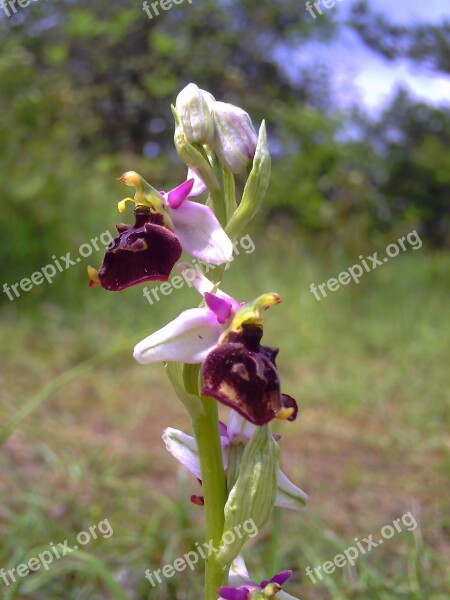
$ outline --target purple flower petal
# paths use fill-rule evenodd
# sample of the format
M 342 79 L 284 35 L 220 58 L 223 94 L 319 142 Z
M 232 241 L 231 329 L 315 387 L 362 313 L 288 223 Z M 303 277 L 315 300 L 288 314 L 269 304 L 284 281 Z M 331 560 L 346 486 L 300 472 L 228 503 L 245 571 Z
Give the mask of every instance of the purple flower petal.
M 232 307 L 229 302 L 213 294 L 206 292 L 204 296 L 205 302 L 206 304 L 215 314 L 219 323 L 222 324 L 226 323 L 230 317 L 232 313 Z
M 264 589 L 267 585 L 271 583 L 275 583 L 281 586 L 290 578 L 292 574 L 292 570 L 285 570 L 283 571 L 278 573 L 273 577 L 269 580 L 266 580 L 261 583 L 261 588 Z
M 219 436 L 227 438 L 228 436 L 228 432 L 226 424 L 221 421 L 219 421 Z
M 227 587 L 222 587 L 218 589 L 219 596 L 224 600 L 248 600 L 249 596 L 251 590 L 246 587 L 235 588 Z
M 195 182 L 193 178 L 188 179 L 180 185 L 167 193 L 167 199 L 169 206 L 173 209 L 178 209 L 181 205 L 190 195 Z

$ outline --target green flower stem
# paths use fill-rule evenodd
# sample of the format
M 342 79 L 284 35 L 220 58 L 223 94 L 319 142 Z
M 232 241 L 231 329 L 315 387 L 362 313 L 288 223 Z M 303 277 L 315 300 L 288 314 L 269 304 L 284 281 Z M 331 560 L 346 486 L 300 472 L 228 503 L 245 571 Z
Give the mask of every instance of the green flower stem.
M 220 188 L 216 190 L 210 190 L 210 195 L 212 208 L 215 215 L 222 227 L 226 226 L 228 222 L 227 208 L 227 204 L 225 190 L 225 181 L 222 175 L 222 167 L 214 151 L 210 156 L 210 163 L 216 175 Z
M 212 542 L 215 548 L 219 547 L 223 532 L 224 524 L 224 508 L 226 500 L 226 488 L 219 432 L 218 408 L 216 399 L 202 396 L 201 400 L 206 414 L 193 419 L 194 434 L 197 442 L 201 468 L 203 493 L 205 504 L 205 537 L 206 543 Z M 226 569 L 217 562 L 214 553 L 206 559 L 205 570 L 205 600 L 217 600 L 217 589 L 224 584 Z

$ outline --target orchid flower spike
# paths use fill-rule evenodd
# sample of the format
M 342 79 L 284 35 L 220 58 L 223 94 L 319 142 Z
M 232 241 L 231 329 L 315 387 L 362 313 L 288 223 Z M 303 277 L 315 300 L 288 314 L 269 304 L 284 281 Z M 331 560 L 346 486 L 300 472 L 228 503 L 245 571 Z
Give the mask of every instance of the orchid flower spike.
M 254 425 L 263 425 L 275 418 L 295 420 L 298 410 L 295 400 L 280 392 L 280 383 L 275 361 L 279 349 L 260 345 L 263 329 L 262 313 L 269 307 L 279 303 L 281 299 L 277 294 L 271 293 L 261 296 L 252 302 L 242 304 L 216 288 L 201 272 L 183 264 L 184 275 L 203 296 L 206 306 L 183 311 L 175 320 L 135 345 L 134 358 L 143 365 L 161 361 L 176 361 L 193 364 L 202 363 L 204 383 L 202 394 L 213 397 L 237 411 Z
M 280 572 L 274 575 L 271 579 L 265 580 L 258 584 L 252 581 L 250 578 L 242 556 L 238 556 L 232 564 L 230 569 L 229 578 L 229 586 L 220 587 L 218 591 L 219 600 L 298 600 L 280 589 L 284 584 L 292 576 L 292 571 L 286 570 Z
M 193 475 L 201 481 L 201 474 L 200 463 L 197 445 L 194 437 L 188 435 L 181 431 L 171 428 L 166 428 L 162 436 L 168 451 L 175 458 Z M 227 426 L 220 422 L 220 437 L 224 470 L 228 469 L 230 461 L 230 454 L 236 446 L 240 444 L 244 446 L 249 442 L 257 426 L 250 423 L 236 412 L 231 410 Z M 299 488 L 279 469 L 277 475 L 277 488 L 275 506 L 295 510 L 303 510 L 309 497 Z M 274 439 L 280 439 L 276 435 Z
M 186 199 L 204 192 L 206 186 L 194 171 L 189 170 L 187 180 L 179 186 L 168 192 L 159 192 L 147 183 L 141 176 L 134 172 L 126 172 L 118 180 L 136 189 L 135 198 L 127 198 L 119 203 L 119 211 L 123 213 L 127 200 L 135 203 L 135 225 L 120 224 L 116 226 L 118 235 L 105 253 L 102 266 L 98 272 L 90 266 L 88 271 L 92 286 L 99 285 L 110 291 L 119 291 L 143 282 L 157 280 L 166 281 L 183 250 L 207 264 L 219 265 L 231 261 L 233 249 L 231 241 L 219 223 L 210 207 Z

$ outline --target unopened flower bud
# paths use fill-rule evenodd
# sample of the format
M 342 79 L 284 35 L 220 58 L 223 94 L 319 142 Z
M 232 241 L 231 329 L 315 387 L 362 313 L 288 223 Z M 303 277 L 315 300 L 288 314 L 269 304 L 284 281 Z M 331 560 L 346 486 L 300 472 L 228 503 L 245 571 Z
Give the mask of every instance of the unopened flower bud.
M 245 448 L 241 461 L 238 479 L 230 492 L 224 511 L 225 515 L 224 532 L 220 549 L 217 558 L 219 563 L 226 564 L 234 560 L 250 537 L 262 529 L 270 517 L 275 503 L 277 484 L 277 474 L 279 466 L 279 448 L 272 436 L 268 427 L 264 426 L 257 428 L 252 438 Z M 244 526 L 245 535 L 228 537 L 229 532 L 235 532 L 245 524 L 250 522 L 253 524 L 252 531 L 248 534 Z
M 179 115 L 187 140 L 191 143 L 208 144 L 212 142 L 214 134 L 214 121 L 211 113 L 215 100 L 211 94 L 201 89 L 196 85 L 190 82 L 178 95 L 176 102 L 176 109 Z
M 178 154 L 182 161 L 186 164 L 188 168 L 193 169 L 201 179 L 207 187 L 210 193 L 219 192 L 220 186 L 213 168 L 201 152 L 188 140 L 181 121 L 181 118 L 176 108 L 172 105 L 172 112 L 174 117 L 175 123 L 174 143 Z
M 258 138 L 249 114 L 240 108 L 231 104 L 220 102 L 214 103 L 214 123 L 215 125 L 213 146 L 220 161 L 233 173 L 239 173 L 252 161 L 255 154 Z

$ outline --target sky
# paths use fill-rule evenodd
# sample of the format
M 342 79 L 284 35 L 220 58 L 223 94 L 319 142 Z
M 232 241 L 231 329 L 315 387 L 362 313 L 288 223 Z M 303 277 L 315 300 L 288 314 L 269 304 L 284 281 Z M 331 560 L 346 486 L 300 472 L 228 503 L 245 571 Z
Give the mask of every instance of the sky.
M 450 78 L 439 75 L 425 67 L 420 67 L 405 60 L 390 62 L 367 48 L 353 32 L 345 30 L 335 42 L 325 45 L 312 42 L 310 50 L 325 65 L 329 67 L 332 60 L 335 95 L 335 102 L 343 108 L 355 103 L 362 102 L 372 114 L 379 112 L 392 96 L 400 85 L 408 87 L 415 97 L 439 104 L 445 102 L 450 103 Z M 369 0 L 369 5 L 373 10 L 383 12 L 393 23 L 406 25 L 417 22 L 441 22 L 445 16 L 450 20 L 450 0 Z M 336 20 L 344 20 L 353 0 L 340 0 L 335 7 L 328 10 L 329 16 L 334 12 Z M 311 56 L 303 47 L 302 51 L 304 63 L 307 55 Z

